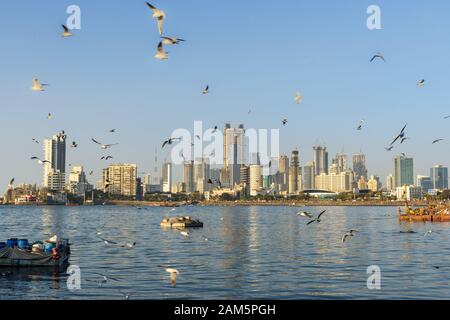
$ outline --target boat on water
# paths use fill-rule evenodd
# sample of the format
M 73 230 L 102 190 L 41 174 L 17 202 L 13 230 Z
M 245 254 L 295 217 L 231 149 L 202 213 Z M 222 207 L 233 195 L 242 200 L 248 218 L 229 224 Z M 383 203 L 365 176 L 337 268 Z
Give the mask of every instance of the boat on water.
M 405 222 L 450 222 L 450 205 L 431 205 L 426 208 L 412 208 L 407 204 L 403 211 L 399 207 L 399 220 Z
M 177 229 L 194 228 L 202 228 L 204 223 L 197 219 L 193 219 L 192 217 L 188 216 L 185 217 L 176 217 L 163 219 L 160 225 L 164 228 L 173 228 Z
M 51 240 L 43 242 L 36 242 L 30 245 L 27 239 L 10 239 L 5 242 L 0 242 L 0 268 L 9 267 L 62 267 L 67 264 L 70 256 L 70 244 L 68 239 L 58 240 L 54 236 Z

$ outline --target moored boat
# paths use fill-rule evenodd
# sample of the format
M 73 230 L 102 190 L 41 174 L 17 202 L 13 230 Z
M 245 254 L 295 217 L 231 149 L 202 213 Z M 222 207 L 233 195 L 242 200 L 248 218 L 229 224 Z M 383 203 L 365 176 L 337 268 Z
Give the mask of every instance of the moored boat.
M 187 217 L 176 217 L 163 219 L 160 225 L 164 228 L 174 228 L 178 229 L 191 228 L 202 228 L 204 223 L 199 220 L 191 218 L 190 216 L 185 216 Z
M 430 206 L 426 208 L 412 208 L 408 205 L 406 205 L 403 213 L 401 209 L 399 209 L 399 220 L 405 222 L 450 222 L 450 207 L 442 205 L 436 206 L 437 205 Z

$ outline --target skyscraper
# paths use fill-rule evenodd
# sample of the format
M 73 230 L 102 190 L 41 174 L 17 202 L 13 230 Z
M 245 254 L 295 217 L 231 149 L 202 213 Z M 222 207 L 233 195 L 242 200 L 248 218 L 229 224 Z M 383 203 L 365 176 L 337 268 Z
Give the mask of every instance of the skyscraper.
M 108 192 L 110 194 L 126 196 L 136 196 L 137 192 L 137 164 L 111 164 L 107 168 L 103 169 L 102 185 L 103 185 L 104 192 Z
M 323 146 L 314 146 L 313 149 L 314 174 L 315 175 L 319 175 L 323 173 L 328 174 L 328 155 L 327 148 Z
M 292 151 L 290 164 L 289 171 L 289 193 L 292 194 L 297 194 L 299 189 L 298 190 L 299 183 L 298 185 L 299 167 L 299 151 L 295 150 L 293 151 Z
M 250 193 L 250 170 L 249 166 L 242 165 L 240 169 L 240 183 L 244 189 L 245 196 L 248 196 Z
M 289 160 L 288 156 L 284 155 L 279 156 L 278 167 L 278 172 L 277 177 L 278 175 L 278 180 L 277 182 L 279 186 L 279 191 L 284 192 L 288 191 L 289 175 Z
M 183 172 L 185 188 L 186 193 L 190 193 L 194 192 L 194 181 L 193 168 L 194 166 L 193 161 L 186 161 L 184 164 L 184 168 Z
M 222 170 L 221 175 L 221 180 L 223 185 L 230 187 L 232 187 L 240 182 L 240 166 L 244 164 L 245 160 L 244 157 L 245 131 L 243 123 L 237 127 L 239 128 L 232 128 L 230 124 L 226 124 L 224 131 L 224 141 L 223 139 L 224 147 L 224 161 Z
M 171 192 L 172 184 L 172 164 L 167 162 L 163 164 L 162 173 L 162 189 L 164 193 L 169 193 Z
M 262 175 L 262 167 L 259 165 L 251 165 L 249 170 L 250 174 L 250 195 L 252 196 L 256 196 L 261 191 L 263 186 Z
M 63 133 L 59 133 L 55 135 L 50 139 L 45 139 L 43 144 L 44 146 L 44 160 L 49 161 L 44 164 L 44 168 L 43 186 L 51 190 L 62 192 L 65 188 L 66 159 L 66 135 Z
M 391 174 L 389 174 L 386 179 L 386 188 L 388 192 L 390 192 L 394 191 L 394 182 L 393 175 Z
M 448 189 L 448 168 L 441 165 L 436 165 L 430 169 L 430 175 L 433 187 L 433 189 L 441 190 L 445 190 Z
M 416 186 L 421 187 L 423 193 L 428 193 L 430 189 L 431 190 L 434 189 L 433 184 L 431 177 L 428 176 L 418 175 L 417 178 Z
M 303 171 L 303 178 L 304 184 L 303 189 L 306 190 L 310 190 L 314 189 L 314 166 L 313 162 L 309 162 L 304 166 Z
M 355 181 L 359 181 L 362 176 L 367 181 L 368 176 L 368 172 L 366 166 L 366 158 L 364 154 L 360 153 L 361 154 L 354 154 L 353 157 L 353 169 L 355 176 Z
M 333 164 L 335 165 L 337 170 L 337 174 L 338 174 L 345 171 L 347 168 L 347 155 L 338 153 L 333 160 L 332 163 Z
M 194 165 L 193 182 L 195 191 L 202 193 L 208 190 L 208 180 L 210 177 L 210 166 L 207 158 L 201 158 L 196 161 Z
M 394 182 L 394 189 L 400 187 L 406 186 L 410 186 L 414 185 L 414 174 L 413 159 L 401 155 L 394 158 L 394 174 L 393 178 Z

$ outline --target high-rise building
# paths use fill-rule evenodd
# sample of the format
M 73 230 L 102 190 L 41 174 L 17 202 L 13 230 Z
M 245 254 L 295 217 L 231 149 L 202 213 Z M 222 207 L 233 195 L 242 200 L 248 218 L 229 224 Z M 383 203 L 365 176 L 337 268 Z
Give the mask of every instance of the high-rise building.
M 162 173 L 162 191 L 165 193 L 171 193 L 172 191 L 172 164 L 167 162 L 163 164 Z
M 240 175 L 240 166 L 245 163 L 244 155 L 245 156 L 244 150 L 245 140 L 245 132 L 244 125 L 239 125 L 238 128 L 232 128 L 230 124 L 226 124 L 224 131 L 224 141 L 223 139 L 224 147 L 224 158 L 223 167 L 221 173 L 221 179 L 222 185 L 228 187 L 232 187 L 236 184 L 239 184 L 240 180 L 239 173 Z
M 246 165 L 240 167 L 240 183 L 244 190 L 245 196 L 248 196 L 250 193 L 250 170 L 249 166 L 244 166 Z
M 107 169 L 103 169 L 102 185 L 103 185 L 104 192 L 115 195 L 130 196 L 136 196 L 137 192 L 137 164 L 110 164 Z
M 367 184 L 368 185 L 368 189 L 372 191 L 373 192 L 378 192 L 381 188 L 381 184 L 380 180 L 378 176 L 371 176 Z
M 55 135 L 50 139 L 45 139 L 43 143 L 44 147 L 44 160 L 48 161 L 45 162 L 43 167 L 44 171 L 43 180 L 43 186 L 48 189 L 54 191 L 60 192 L 64 191 L 65 187 L 66 159 L 66 135 L 63 133 L 59 133 Z
M 367 190 L 368 188 L 368 183 L 364 176 L 361 176 L 357 182 L 357 186 L 359 190 Z
M 347 155 L 338 153 L 335 157 L 332 162 L 332 164 L 336 166 L 336 173 L 338 174 L 347 170 Z
M 289 178 L 289 160 L 288 156 L 284 155 L 279 156 L 278 167 L 278 175 L 277 173 L 278 179 L 277 178 L 278 189 L 282 192 L 287 192 L 288 190 Z
M 210 178 L 210 166 L 207 158 L 200 158 L 202 159 L 198 159 L 194 165 L 194 171 L 193 175 L 194 183 L 194 187 L 195 191 L 202 193 L 208 191 L 208 181 Z
M 310 190 L 314 189 L 314 167 L 313 162 L 309 162 L 304 166 L 303 171 L 303 181 L 304 185 L 303 186 L 303 190 Z
M 368 172 L 366 166 L 366 157 L 364 154 L 360 153 L 361 154 L 354 154 L 353 157 L 353 169 L 355 176 L 355 181 L 359 181 L 362 176 L 367 181 L 368 176 Z
M 417 176 L 416 186 L 421 187 L 423 193 L 428 193 L 430 189 L 431 190 L 434 189 L 432 180 L 430 176 L 418 175 Z
M 190 193 L 194 192 L 194 183 L 193 168 L 194 166 L 193 161 L 188 161 L 184 163 L 183 178 L 184 176 L 185 191 L 186 193 Z
M 87 180 L 86 175 L 83 169 L 83 166 L 72 166 L 72 170 L 69 175 L 69 191 L 74 194 L 81 196 L 85 195 L 86 192 L 88 192 L 92 191 L 93 187 L 93 186 L 89 184 Z
M 394 190 L 394 182 L 393 175 L 391 174 L 389 174 L 386 179 L 386 190 L 389 192 L 393 192 Z
M 352 185 L 353 187 L 354 176 L 352 170 L 347 170 L 339 174 L 327 174 L 323 173 L 319 175 L 315 176 L 315 187 L 317 190 L 321 190 L 341 193 L 342 192 L 349 192 L 353 191 Z
M 441 165 L 436 165 L 430 169 L 430 175 L 433 187 L 432 189 L 441 190 L 447 190 L 448 188 L 448 168 Z
M 249 168 L 250 176 L 250 196 L 254 196 L 258 195 L 261 191 L 263 187 L 262 174 L 262 167 L 259 165 L 250 165 L 250 170 Z
M 318 175 L 323 174 L 323 173 L 328 174 L 328 155 L 327 148 L 323 146 L 314 146 L 313 149 L 314 174 L 314 175 Z
M 413 158 L 409 158 L 403 155 L 399 155 L 394 160 L 394 185 L 395 189 L 399 187 L 410 186 L 414 185 L 414 175 Z
M 297 194 L 299 190 L 298 187 L 299 166 L 299 151 L 295 150 L 293 150 L 291 155 L 291 159 L 289 169 L 289 185 L 288 189 L 290 194 Z

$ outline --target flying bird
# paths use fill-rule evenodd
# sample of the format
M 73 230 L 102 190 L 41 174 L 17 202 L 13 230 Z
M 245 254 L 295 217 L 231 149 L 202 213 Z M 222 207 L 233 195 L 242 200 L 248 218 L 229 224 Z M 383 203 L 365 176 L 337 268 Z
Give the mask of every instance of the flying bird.
M 73 148 L 77 148 L 78 146 L 78 144 L 74 141 L 73 141 L 70 147 Z
M 385 151 L 392 151 L 394 147 L 392 146 L 384 148 L 387 150 Z
M 305 217 L 311 219 L 313 218 L 313 214 L 306 212 L 299 212 L 298 211 L 297 216 Z
M 181 136 L 180 138 L 170 138 L 167 140 L 163 142 L 162 148 L 163 148 L 167 145 L 171 145 L 174 141 L 180 141 L 182 140 Z
M 168 268 L 167 267 L 166 272 L 170 273 L 170 278 L 172 286 L 174 287 L 176 286 L 177 278 L 180 273 L 177 269 L 172 268 Z
M 376 54 L 371 58 L 370 62 L 372 62 L 376 59 L 378 58 L 379 59 L 383 60 L 385 63 L 386 61 L 384 57 L 381 53 L 378 53 Z
M 38 92 L 44 91 L 44 87 L 49 85 L 47 84 L 41 84 L 39 80 L 36 78 L 35 77 L 32 81 L 32 90 Z
M 113 146 L 118 145 L 118 143 L 112 144 L 104 144 L 100 142 L 99 142 L 92 138 L 91 140 L 95 143 L 101 146 L 101 148 L 105 150 L 106 149 L 111 148 Z
M 37 144 L 39 144 L 39 141 L 37 139 L 33 138 L 32 137 L 32 141 Z
M 418 87 L 423 87 L 425 84 L 425 79 L 422 79 L 418 81 L 417 84 Z
M 103 156 L 99 159 L 102 160 L 106 160 L 106 161 L 114 158 L 111 156 Z
M 289 122 L 288 121 L 287 119 L 283 119 L 282 122 L 283 126 L 287 126 L 285 125 Z
M 42 160 L 39 158 L 35 156 L 31 157 L 31 160 L 37 160 L 38 163 L 42 165 L 46 164 L 47 163 L 51 164 L 51 162 L 47 160 Z
M 116 129 L 112 129 L 108 131 L 111 133 L 115 133 L 116 131 Z
M 190 236 L 189 232 L 183 231 L 181 231 L 180 234 L 185 237 L 189 237 Z
M 347 232 L 343 235 L 341 242 L 342 240 L 342 243 L 344 243 L 348 237 L 352 237 L 354 236 L 356 232 L 359 232 L 356 230 L 351 230 Z
M 405 136 L 405 131 L 408 124 L 406 124 L 402 129 L 400 133 L 397 136 L 392 142 L 390 145 L 391 146 L 393 146 L 396 141 L 400 139 L 403 139 Z
M 357 128 L 358 131 L 361 131 L 363 127 L 363 125 L 365 122 L 365 121 L 363 118 L 362 121 L 361 119 Z
M 212 132 L 213 133 L 214 133 L 218 130 L 218 126 L 215 126 Z
M 297 104 L 300 104 L 302 102 L 303 98 L 303 97 L 298 91 L 295 95 L 295 98 L 294 99 Z
M 446 116 L 445 115 L 444 119 L 450 119 L 450 115 Z
M 167 37 L 165 37 L 164 36 L 160 38 L 164 39 L 162 44 L 169 45 L 173 45 L 181 43 L 179 42 L 183 42 L 187 41 L 179 38 Z
M 66 38 L 69 37 L 73 36 L 73 35 L 70 31 L 68 27 L 64 25 L 62 25 L 63 30 L 64 30 L 62 34 L 62 37 Z
M 161 36 L 163 35 L 163 20 L 164 20 L 166 16 L 165 12 L 157 8 L 151 4 L 147 2 L 146 1 L 147 6 L 151 9 L 153 13 L 152 17 L 157 19 L 158 25 L 158 30 Z
M 168 58 L 168 52 L 165 52 L 164 50 L 163 43 L 162 41 L 158 44 L 157 49 L 157 53 L 155 54 L 155 58 L 161 60 L 167 60 Z
M 204 90 L 203 90 L 202 94 L 205 95 L 209 93 L 209 86 L 208 84 Z
M 439 139 L 435 140 L 431 143 L 434 144 L 438 143 L 445 140 L 443 139 Z
M 321 219 L 320 219 L 322 215 L 327 211 L 325 210 L 321 212 L 316 219 L 313 219 L 306 224 L 309 225 L 315 222 L 320 223 L 321 221 Z
M 52 118 L 52 114 L 50 113 L 48 113 L 47 118 L 49 120 L 53 119 Z
M 406 141 L 411 139 L 408 137 L 404 137 L 403 139 L 402 137 L 400 144 L 402 144 Z
M 9 183 L 9 186 L 12 187 L 14 183 L 15 179 L 16 178 L 12 178 Z

